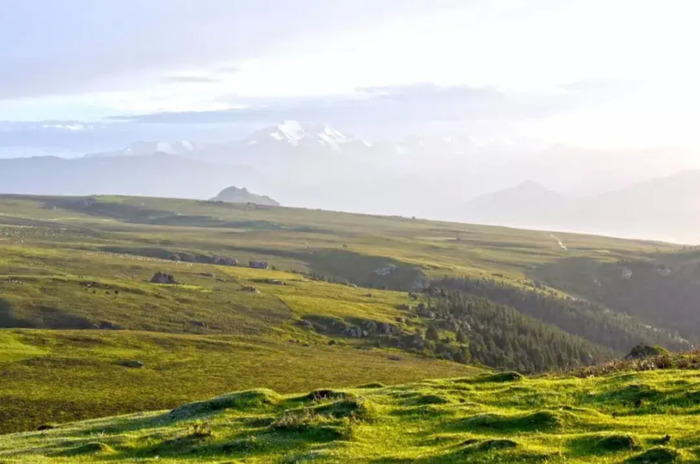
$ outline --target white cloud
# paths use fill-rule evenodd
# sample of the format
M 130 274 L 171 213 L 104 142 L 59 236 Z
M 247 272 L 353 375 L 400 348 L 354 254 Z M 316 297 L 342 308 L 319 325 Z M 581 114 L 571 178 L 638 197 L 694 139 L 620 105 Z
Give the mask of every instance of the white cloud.
M 632 0 L 444 1 L 354 0 L 331 2 L 304 0 L 296 3 L 268 0 L 258 2 L 159 0 L 144 3 L 136 0 L 93 2 L 75 0 L 38 10 L 18 1 L 17 18 L 0 19 L 0 33 L 16 38 L 15 52 L 0 51 L 0 108 L 5 118 L 25 120 L 51 118 L 92 119 L 125 113 L 206 112 L 228 110 L 232 104 L 251 108 L 228 113 L 239 117 L 260 118 L 259 104 L 267 105 L 269 118 L 277 110 L 292 118 L 329 114 L 340 119 L 355 117 L 364 97 L 356 88 L 401 87 L 417 82 L 429 82 L 445 88 L 480 89 L 467 102 L 463 91 L 456 103 L 433 91 L 429 102 L 387 101 L 371 111 L 390 120 L 398 110 L 410 113 L 432 108 L 429 119 L 503 119 L 520 121 L 519 131 L 558 141 L 582 141 L 588 144 L 696 143 L 693 124 L 700 101 L 696 84 L 700 76 L 694 57 L 700 33 L 695 24 L 700 5 L 690 0 Z M 13 21 L 36 33 L 18 35 Z M 50 92 L 61 96 L 36 97 Z

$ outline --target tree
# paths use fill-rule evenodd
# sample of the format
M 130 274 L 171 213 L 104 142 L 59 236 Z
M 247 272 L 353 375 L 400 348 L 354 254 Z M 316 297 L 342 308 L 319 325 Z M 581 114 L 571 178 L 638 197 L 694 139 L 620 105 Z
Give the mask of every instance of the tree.
M 467 338 L 463 331 L 461 330 L 460 330 L 456 332 L 456 341 L 461 344 L 462 344 L 466 343 L 467 339 Z
M 439 333 L 436 327 L 432 325 L 428 327 L 428 328 L 425 335 L 426 339 L 430 340 L 435 341 L 439 340 Z

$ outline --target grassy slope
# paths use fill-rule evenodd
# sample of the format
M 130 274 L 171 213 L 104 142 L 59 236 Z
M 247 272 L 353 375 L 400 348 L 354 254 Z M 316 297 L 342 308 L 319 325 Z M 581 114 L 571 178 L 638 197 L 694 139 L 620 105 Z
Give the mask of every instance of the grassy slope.
M 167 199 L 99 197 L 96 203 L 64 198 L 0 197 L 0 318 L 5 326 L 65 329 L 60 331 L 15 330 L 1 332 L 0 354 L 3 412 L 1 431 L 35 428 L 39 423 L 162 407 L 235 389 L 266 385 L 283 393 L 322 385 L 345 386 L 376 380 L 390 383 L 475 373 L 475 368 L 400 354 L 401 362 L 389 359 L 398 353 L 370 348 L 360 341 L 348 340 L 335 347 L 328 346 L 328 338 L 301 329 L 294 323 L 303 316 L 318 315 L 391 321 L 398 317 L 411 318 L 396 307 L 408 302 L 406 293 L 373 290 L 369 298 L 366 289 L 311 281 L 297 274 L 162 260 L 151 257 L 171 254 L 234 257 L 240 260 L 265 259 L 280 269 L 319 273 L 360 282 L 375 275 L 374 269 L 392 263 L 408 268 L 418 267 L 429 276 L 454 275 L 488 276 L 522 286 L 531 270 L 573 255 L 603 260 L 624 259 L 676 248 L 670 245 L 557 233 L 569 248 L 563 251 L 549 233 L 500 228 L 283 208 L 264 208 Z M 146 282 L 155 271 L 171 272 L 184 284 L 176 287 L 153 285 Z M 117 364 L 124 359 L 142 359 L 147 367 L 134 371 Z M 122 327 L 128 331 L 64 331 L 71 328 Z M 284 286 L 261 283 L 262 278 L 282 279 Z M 260 294 L 241 291 L 248 284 L 259 288 Z M 396 275 L 411 280 L 416 276 L 407 270 Z
M 34 241 L 49 244 L 59 240 L 89 249 L 98 249 L 102 246 L 130 248 L 135 254 L 144 248 L 226 254 L 240 259 L 267 258 L 280 269 L 325 271 L 330 267 L 339 272 L 336 263 L 341 259 L 354 259 L 356 255 L 394 260 L 420 267 L 430 275 L 453 274 L 502 278 L 516 283 L 525 280 L 529 272 L 539 266 L 566 258 L 581 257 L 612 260 L 657 252 L 671 252 L 679 248 L 667 244 L 571 234 L 556 234 L 568 247 L 563 251 L 550 233 L 486 226 L 286 208 L 277 208 L 165 199 L 114 197 L 97 197 L 97 204 L 86 206 L 79 200 L 0 197 L 0 210 L 5 217 L 4 223 L 22 223 L 23 219 L 41 220 L 40 226 L 54 228 L 46 231 L 14 231 L 17 237 L 34 233 Z M 57 208 L 45 209 L 46 204 Z
M 472 462 L 525 463 L 638 463 L 697 462 L 700 457 L 700 439 L 697 434 L 697 399 L 700 394 L 700 373 L 695 370 L 655 370 L 644 372 L 625 372 L 599 377 L 582 378 L 559 376 L 531 378 L 499 374 L 489 376 L 428 381 L 391 387 L 371 386 L 306 395 L 280 395 L 267 389 L 231 394 L 214 400 L 180 407 L 171 412 L 163 411 L 70 424 L 52 431 L 0 436 L 0 457 L 5 462 L 39 463 L 50 462 L 201 462 L 289 463 L 293 462 L 344 463 L 455 463 Z
M 172 407 L 180 403 L 239 389 L 269 387 L 281 392 L 291 392 L 325 385 L 348 386 L 374 381 L 397 383 L 433 376 L 471 375 L 480 369 L 457 364 L 401 354 L 400 362 L 389 359 L 390 353 L 380 350 L 361 350 L 345 346 L 305 345 L 258 336 L 208 336 L 163 334 L 144 332 L 84 331 L 34 331 L 12 330 L 0 332 L 0 405 L 0 431 L 31 430 L 46 422 L 62 422 L 85 418 Z M 120 365 L 121 360 L 140 359 L 146 366 L 140 369 L 131 369 Z
M 46 421 L 60 421 L 173 406 L 181 402 L 237 389 L 264 386 L 287 392 L 322 385 L 344 386 L 376 380 L 394 383 L 434 376 L 467 375 L 480 369 L 367 347 L 359 340 L 341 341 L 341 345 L 328 346 L 329 338 L 298 328 L 294 322 L 305 315 L 318 314 L 392 321 L 402 313 L 395 307 L 409 301 L 405 293 L 374 290 L 370 298 L 364 289 L 309 280 L 296 274 L 234 267 L 182 263 L 99 253 L 78 253 L 62 249 L 33 248 L 24 244 L 2 246 L 0 289 L 6 317 L 20 326 L 61 328 L 65 330 L 31 330 L 13 329 L 0 331 L 0 402 L 0 431 L 31 429 Z M 176 286 L 156 285 L 146 282 L 157 269 L 171 272 L 184 284 Z M 141 360 L 146 366 L 142 369 L 129 369 L 118 364 L 127 360 Z M 93 326 L 107 323 L 128 330 L 93 330 Z M 262 279 L 281 280 L 285 285 L 261 283 Z M 255 286 L 260 293 L 241 291 L 245 286 Z M 400 361 L 389 359 L 399 354 Z

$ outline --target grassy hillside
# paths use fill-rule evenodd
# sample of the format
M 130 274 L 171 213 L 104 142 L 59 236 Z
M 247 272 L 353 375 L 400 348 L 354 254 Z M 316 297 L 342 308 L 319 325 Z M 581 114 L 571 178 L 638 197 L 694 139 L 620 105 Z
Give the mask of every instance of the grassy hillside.
M 669 253 L 658 253 L 610 262 L 579 258 L 568 259 L 543 266 L 536 271 L 542 280 L 569 292 L 606 305 L 611 308 L 631 314 L 656 326 L 665 327 L 678 332 L 681 336 L 696 340 L 700 329 L 700 313 L 697 308 L 700 297 L 700 254 L 697 248 L 689 247 L 679 252 Z
M 679 349 L 690 345 L 660 323 L 653 328 L 644 314 L 622 315 L 596 303 L 582 305 L 566 282 L 541 285 L 546 273 L 574 258 L 609 264 L 678 254 L 679 248 L 667 244 L 409 219 L 200 201 L 118 197 L 0 197 L 0 432 L 35 429 L 39 424 L 168 407 L 238 389 L 265 387 L 284 393 L 324 386 L 345 387 L 370 382 L 394 384 L 428 378 L 476 375 L 487 367 L 533 371 L 581 366 L 618 356 L 640 341 Z M 149 283 L 156 271 L 174 275 L 177 285 Z M 463 288 L 440 288 L 445 276 L 471 283 Z M 268 261 L 272 269 L 247 269 L 249 260 Z
M 388 387 L 375 383 L 344 389 L 322 389 L 304 393 L 283 395 L 269 389 L 254 389 L 187 404 L 168 410 L 68 424 L 55 429 L 0 437 L 0 457 L 6 463 L 115 462 L 153 462 L 340 463 L 458 463 L 470 462 L 519 463 L 691 463 L 700 461 L 700 439 L 697 434 L 697 398 L 700 393 L 700 375 L 697 370 L 666 370 L 639 371 L 627 370 L 598 377 L 548 376 L 528 379 L 515 373 L 489 374 L 475 377 L 433 380 Z M 700 361 L 694 353 L 677 364 L 694 365 Z
M 182 402 L 237 389 L 265 386 L 286 392 L 322 385 L 344 386 L 373 381 L 395 383 L 435 376 L 468 375 L 481 369 L 372 345 L 372 338 L 334 337 L 320 334 L 300 324 L 305 318 L 319 315 L 355 321 L 373 321 L 412 331 L 424 325 L 418 317 L 398 308 L 410 301 L 406 293 L 365 289 L 310 280 L 298 274 L 248 268 L 172 262 L 101 253 L 77 253 L 62 249 L 37 248 L 24 245 L 4 245 L 0 270 L 0 322 L 5 329 L 0 332 L 0 402 L 0 432 L 31 429 L 47 421 L 60 421 L 173 406 Z M 159 270 L 173 273 L 180 285 L 150 284 L 149 279 Z M 145 367 L 132 369 L 121 364 L 136 359 Z
M 373 260 L 417 267 L 429 276 L 455 275 L 504 279 L 515 283 L 526 281 L 528 272 L 544 264 L 557 262 L 565 258 L 584 257 L 610 261 L 659 252 L 672 252 L 680 248 L 669 244 L 560 233 L 553 238 L 552 233 L 394 217 L 386 217 L 286 208 L 281 208 L 184 200 L 100 196 L 88 198 L 28 197 L 0 196 L 4 224 L 26 227 L 20 230 L 8 229 L 4 233 L 42 243 L 52 243 L 57 240 L 94 249 L 121 246 L 122 251 L 141 255 L 144 250 L 150 255 L 160 253 L 159 257 L 170 257 L 180 253 L 210 257 L 217 254 L 236 257 L 241 261 L 264 257 L 280 268 L 290 270 L 307 270 L 344 279 L 371 278 Z M 560 247 L 557 238 L 565 244 L 566 250 Z M 342 266 L 346 260 L 352 266 Z

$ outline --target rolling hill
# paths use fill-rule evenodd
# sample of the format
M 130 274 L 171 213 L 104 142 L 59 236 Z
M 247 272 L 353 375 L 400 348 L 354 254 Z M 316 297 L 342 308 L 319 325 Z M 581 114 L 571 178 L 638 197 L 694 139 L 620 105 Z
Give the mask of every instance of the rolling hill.
M 346 387 L 371 382 L 394 384 L 427 378 L 469 376 L 494 368 L 534 372 L 582 367 L 618 357 L 640 342 L 683 351 L 697 342 L 696 333 L 681 329 L 693 319 L 695 276 L 682 264 L 684 278 L 671 287 L 660 286 L 653 305 L 628 307 L 605 295 L 589 294 L 585 265 L 616 268 L 664 260 L 685 260 L 693 251 L 669 244 L 560 233 L 543 232 L 430 221 L 245 204 L 139 197 L 68 197 L 0 195 L 0 356 L 2 384 L 0 418 L 3 432 L 32 429 L 44 422 L 57 422 L 163 408 L 240 389 L 269 387 L 283 394 L 325 386 Z M 171 274 L 176 284 L 150 282 L 158 272 Z M 654 308 L 673 303 L 674 312 L 662 312 Z M 679 287 L 687 290 L 687 301 L 677 299 Z M 261 270 L 248 267 L 250 262 L 267 263 Z M 634 270 L 629 283 L 646 274 Z
M 462 463 L 466 462 L 529 463 L 693 463 L 700 455 L 696 418 L 698 387 L 697 372 L 677 368 L 698 367 L 698 354 L 662 358 L 673 369 L 636 371 L 629 363 L 608 375 L 551 376 L 528 378 L 513 372 L 418 382 L 404 385 L 388 386 L 375 382 L 343 389 L 316 389 L 305 393 L 281 394 L 269 389 L 254 389 L 232 393 L 163 410 L 56 426 L 47 424 L 39 432 L 0 436 L 0 456 L 4 461 L 37 464 L 51 462 L 125 462 L 157 460 L 168 463 L 193 462 L 219 462 L 282 463 L 293 462 L 346 463 L 390 462 L 395 463 Z M 646 361 L 660 364 L 662 357 Z

